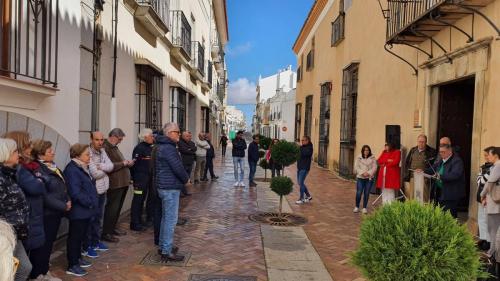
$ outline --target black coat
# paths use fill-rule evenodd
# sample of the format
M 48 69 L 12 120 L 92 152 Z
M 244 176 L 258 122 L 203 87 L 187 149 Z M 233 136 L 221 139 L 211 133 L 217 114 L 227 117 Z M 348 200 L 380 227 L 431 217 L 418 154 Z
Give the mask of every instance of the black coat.
M 69 198 L 67 193 L 67 189 L 65 181 L 63 177 L 63 172 L 59 170 L 60 175 L 50 169 L 44 164 L 40 162 L 40 168 L 38 169 L 43 175 L 46 191 L 43 198 L 44 202 L 44 215 L 53 215 L 51 214 L 63 215 L 66 210 L 66 203 L 68 202 Z
M 133 158 L 135 161 L 134 165 L 131 168 L 131 173 L 132 179 L 134 183 L 134 186 L 144 188 L 148 188 L 151 178 L 151 154 L 153 145 L 145 142 L 141 142 L 134 148 L 133 153 Z
M 459 156 L 454 153 L 444 164 L 444 174 L 440 177 L 443 184 L 441 192 L 440 201 L 456 201 L 461 199 L 466 196 L 465 187 L 465 180 L 464 165 L 462 160 Z M 431 168 L 426 169 L 425 173 L 433 175 L 435 171 L 439 173 L 439 169 L 443 162 L 443 160 L 440 160 L 433 165 L 434 171 Z
M 192 165 L 195 162 L 196 158 L 196 154 L 197 148 L 195 143 L 191 141 L 187 142 L 183 139 L 181 138 L 177 145 L 178 145 L 178 150 L 181 156 L 183 165 L 188 166 Z
M 244 139 L 243 138 L 237 139 L 239 138 L 235 138 L 232 142 L 233 147 L 232 150 L 232 156 L 235 157 L 245 157 L 245 151 L 247 147 L 247 145 Z
M 16 182 L 16 169 L 11 168 L 0 165 L 0 218 L 1 218 L 11 224 L 16 232 L 17 239 L 24 240 L 28 237 L 29 206 L 23 192 Z
M 210 147 L 207 151 L 206 156 L 207 160 L 211 160 L 211 159 L 215 158 L 215 151 L 213 146 L 211 142 L 207 140 L 207 141 L 210 146 Z
M 310 169 L 312 156 L 313 154 L 313 147 L 312 143 L 310 143 L 306 145 L 302 145 L 300 148 L 300 158 L 297 164 L 297 169 L 300 170 L 305 170 L 309 171 Z
M 254 142 L 251 142 L 248 147 L 248 162 L 256 163 L 259 159 L 259 151 L 258 144 Z
M 405 160 L 405 171 L 404 180 L 405 182 L 409 182 L 411 177 L 411 174 L 409 170 L 411 165 L 412 159 L 412 157 L 413 153 L 419 148 L 416 146 L 409 151 Z M 426 146 L 425 151 L 424 151 L 426 159 L 426 166 L 433 162 L 434 159 L 435 161 L 436 155 L 437 153 L 435 149 L 427 145 Z

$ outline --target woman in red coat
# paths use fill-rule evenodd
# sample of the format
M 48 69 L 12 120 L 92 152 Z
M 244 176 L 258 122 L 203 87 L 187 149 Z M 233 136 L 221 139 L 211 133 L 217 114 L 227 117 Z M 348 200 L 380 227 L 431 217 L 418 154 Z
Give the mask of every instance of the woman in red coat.
M 395 194 L 400 188 L 400 170 L 399 163 L 400 165 L 401 154 L 400 150 L 396 149 L 394 145 L 395 144 L 387 143 L 384 150 L 378 159 L 378 164 L 380 168 L 377 179 L 377 188 L 382 188 L 382 199 L 384 204 L 392 202 L 395 198 Z

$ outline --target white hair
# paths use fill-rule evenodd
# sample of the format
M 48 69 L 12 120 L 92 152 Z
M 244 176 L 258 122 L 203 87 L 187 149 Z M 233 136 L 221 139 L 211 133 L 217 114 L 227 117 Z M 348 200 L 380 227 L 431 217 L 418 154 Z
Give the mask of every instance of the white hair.
M 153 133 L 152 129 L 147 128 L 143 128 L 138 135 L 138 136 L 140 140 L 140 141 L 144 141 L 146 136 L 150 135 L 154 134 Z
M 3 270 L 0 270 L 0 280 L 4 281 L 9 281 L 14 280 L 14 274 L 15 276 L 14 267 L 14 262 L 13 255 L 16 243 L 16 237 L 13 229 L 11 225 L 4 221 L 0 219 L 0 254 L 0 268 Z
M 15 141 L 11 139 L 0 138 L 0 163 L 3 163 L 7 161 L 11 156 L 17 148 L 17 145 Z
M 163 132 L 165 136 L 170 132 L 176 129 L 178 130 L 179 129 L 179 125 L 178 127 L 177 123 L 170 122 L 165 124 L 164 124 L 163 128 Z

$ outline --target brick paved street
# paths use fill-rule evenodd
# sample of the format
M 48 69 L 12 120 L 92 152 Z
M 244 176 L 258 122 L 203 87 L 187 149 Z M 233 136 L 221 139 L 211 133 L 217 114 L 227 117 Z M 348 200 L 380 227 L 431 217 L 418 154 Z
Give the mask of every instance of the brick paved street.
M 65 274 L 66 264 L 65 248 L 62 244 L 55 251 L 52 262 L 52 272 L 65 280 L 147 280 L 183 281 L 189 279 L 190 274 L 209 274 L 255 276 L 260 281 L 268 279 L 260 226 L 248 220 L 248 215 L 257 211 L 257 193 L 255 189 L 233 188 L 232 158 L 228 156 L 223 164 L 218 156 L 215 165 L 217 174 L 221 177 L 218 182 L 195 186 L 190 190 L 194 195 L 182 200 L 181 216 L 189 217 L 189 224 L 176 228 L 176 242 L 182 250 L 191 252 L 192 256 L 185 267 L 146 265 L 138 264 L 148 252 L 155 249 L 151 230 L 141 233 L 128 231 L 128 216 L 122 217 L 120 227 L 129 233 L 116 244 L 109 243 L 110 250 L 93 260 L 94 264 L 89 270 L 89 274 L 83 278 L 74 278 Z M 309 221 L 304 230 L 335 281 L 358 280 L 360 274 L 347 263 L 347 253 L 353 250 L 357 242 L 357 235 L 361 216 L 352 214 L 354 187 L 353 183 L 337 179 L 330 173 L 314 167 L 308 177 L 307 183 L 315 200 L 310 204 L 299 206 L 294 203 L 297 197 L 297 189 L 287 198 L 294 212 L 306 216 Z M 295 175 L 295 168 L 290 167 L 286 174 Z

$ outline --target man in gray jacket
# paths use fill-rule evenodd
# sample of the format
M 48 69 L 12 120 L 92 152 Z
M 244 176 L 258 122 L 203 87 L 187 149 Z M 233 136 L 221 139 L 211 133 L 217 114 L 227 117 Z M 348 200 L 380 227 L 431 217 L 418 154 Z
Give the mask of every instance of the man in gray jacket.
M 206 158 L 207 150 L 211 148 L 210 147 L 209 143 L 205 140 L 205 134 L 203 133 L 199 133 L 198 138 L 199 138 L 196 142 L 197 149 L 196 152 L 196 165 L 194 173 L 194 177 L 195 183 L 199 183 L 201 179 L 203 181 L 203 175 L 205 168 L 206 162 Z

